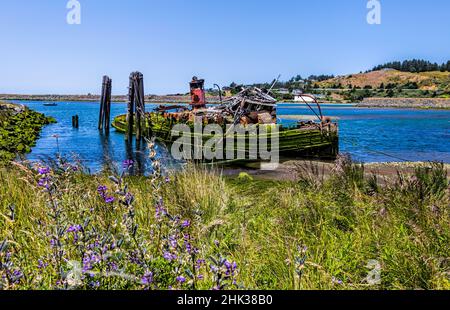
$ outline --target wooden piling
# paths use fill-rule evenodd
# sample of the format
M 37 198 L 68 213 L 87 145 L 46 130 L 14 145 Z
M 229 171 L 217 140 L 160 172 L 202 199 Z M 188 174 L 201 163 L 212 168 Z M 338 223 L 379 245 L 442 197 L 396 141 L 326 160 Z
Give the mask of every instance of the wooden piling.
M 98 128 L 99 130 L 103 130 L 104 129 L 107 134 L 109 133 L 110 129 L 110 119 L 111 101 L 112 81 L 108 76 L 104 76 L 103 79 L 102 86 L 102 90 L 100 106 L 100 111 L 98 124 Z
M 126 137 L 130 142 L 132 139 L 133 133 L 134 113 L 135 94 L 134 83 L 133 77 L 134 73 L 131 73 L 129 83 L 128 103 L 127 104 L 127 128 Z
M 127 130 L 126 139 L 131 140 L 135 126 L 136 132 L 136 140 L 140 141 L 145 133 L 146 124 L 145 123 L 145 101 L 143 77 L 142 73 L 138 72 L 133 72 L 130 74 L 129 89 L 128 101 L 127 114 Z
M 78 129 L 79 127 L 79 116 L 77 115 L 73 116 L 72 117 L 72 127 Z
M 136 105 L 136 140 L 139 141 L 142 139 L 143 130 L 145 126 L 143 122 L 145 118 L 145 101 L 144 103 L 145 98 L 144 94 L 143 75 L 139 72 L 135 72 L 134 77 L 135 93 L 136 99 L 135 97 Z
M 104 103 L 105 103 L 106 90 L 108 77 L 107 76 L 103 76 L 102 88 L 100 106 L 100 111 L 98 125 L 98 129 L 101 130 L 103 129 L 105 107 Z
M 105 109 L 106 110 L 105 117 L 105 133 L 109 135 L 110 129 L 111 109 L 111 100 L 112 84 L 112 80 L 109 78 L 108 78 L 106 90 L 105 105 L 106 106 Z

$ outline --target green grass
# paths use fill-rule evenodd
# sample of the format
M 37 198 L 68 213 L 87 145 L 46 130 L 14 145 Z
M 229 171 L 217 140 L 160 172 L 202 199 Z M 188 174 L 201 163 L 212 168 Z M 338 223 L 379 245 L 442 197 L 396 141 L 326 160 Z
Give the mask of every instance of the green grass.
M 84 244 L 74 245 L 72 234 L 64 233 L 69 225 L 81 224 L 85 231 L 78 236 L 89 244 L 96 240 L 106 245 L 123 243 L 113 250 L 108 250 L 109 258 L 95 265 L 93 270 L 101 274 L 108 271 L 108 263 L 115 261 L 121 272 L 134 276 L 135 280 L 118 277 L 86 276 L 76 286 L 81 289 L 166 289 L 170 287 L 192 289 L 210 289 L 220 283 L 226 288 L 253 289 L 450 289 L 450 236 L 448 179 L 441 164 L 418 167 L 414 175 L 398 175 L 394 180 L 380 184 L 375 177 L 364 178 L 364 167 L 343 161 L 337 164 L 336 172 L 329 178 L 304 171 L 299 182 L 256 181 L 242 174 L 235 178 L 225 178 L 218 173 L 191 167 L 172 176 L 168 183 L 159 178 L 128 177 L 117 187 L 133 194 L 135 200 L 131 206 L 119 203 L 125 193 L 113 193 L 114 183 L 104 174 L 93 176 L 71 171 L 71 166 L 61 164 L 50 173 L 56 189 L 51 196 L 35 184 L 39 178 L 35 171 L 22 166 L 0 167 L 0 248 L 4 239 L 7 245 L 0 254 L 1 276 L 16 269 L 24 274 L 17 280 L 11 276 L 2 284 L 5 289 L 43 289 L 68 288 L 69 260 L 82 263 L 83 253 L 89 252 Z M 180 233 L 189 234 L 190 241 L 198 250 L 198 254 L 187 255 L 180 240 L 174 251 L 181 257 L 179 263 L 169 262 L 163 258 L 169 236 Z M 176 220 L 167 219 L 158 221 L 155 217 L 155 202 L 161 197 L 167 212 L 191 223 L 189 227 L 180 229 Z M 238 273 L 232 277 L 210 270 L 208 266 L 225 257 L 231 262 L 237 262 Z M 374 267 L 366 268 L 372 259 L 380 263 L 382 281 L 372 286 L 363 280 Z M 105 184 L 116 201 L 107 205 L 96 191 L 99 184 Z M 49 241 L 60 229 L 62 260 L 50 245 Z M 138 281 L 150 270 L 154 276 L 153 285 L 147 286 Z M 198 271 L 192 266 L 192 259 L 204 258 L 207 264 Z M 145 264 L 129 262 L 134 252 Z M 203 280 L 190 280 L 191 272 L 205 276 Z M 38 259 L 49 265 L 43 269 L 38 268 Z M 9 267 L 5 267 L 7 251 L 11 255 Z M 181 275 L 188 279 L 184 284 L 175 280 Z

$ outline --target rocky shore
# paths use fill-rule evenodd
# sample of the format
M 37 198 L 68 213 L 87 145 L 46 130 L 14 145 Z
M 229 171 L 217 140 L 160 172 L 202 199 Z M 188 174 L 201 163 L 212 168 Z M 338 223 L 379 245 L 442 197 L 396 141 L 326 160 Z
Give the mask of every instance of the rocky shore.
M 387 108 L 406 108 L 429 109 L 450 109 L 450 99 L 442 98 L 365 98 L 361 103 L 357 104 L 357 107 L 366 107 L 370 108 L 374 107 Z
M 0 101 L 0 163 L 9 161 L 13 159 L 18 155 L 30 152 L 39 137 L 42 128 L 46 125 L 57 122 L 52 118 L 31 110 L 22 105 L 18 105 L 6 103 Z

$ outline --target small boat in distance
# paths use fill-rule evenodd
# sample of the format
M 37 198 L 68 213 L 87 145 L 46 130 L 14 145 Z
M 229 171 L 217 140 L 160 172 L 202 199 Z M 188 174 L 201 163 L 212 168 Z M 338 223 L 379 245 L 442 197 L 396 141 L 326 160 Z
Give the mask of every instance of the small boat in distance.
M 43 105 L 48 107 L 52 107 L 57 106 L 59 105 L 56 103 L 44 103 Z

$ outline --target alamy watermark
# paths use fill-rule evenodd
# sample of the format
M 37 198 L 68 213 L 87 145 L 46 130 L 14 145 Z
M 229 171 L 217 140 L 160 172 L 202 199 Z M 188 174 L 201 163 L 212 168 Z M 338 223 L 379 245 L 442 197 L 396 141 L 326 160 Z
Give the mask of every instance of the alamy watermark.
M 367 8 L 369 11 L 367 15 L 367 23 L 371 25 L 380 25 L 381 23 L 381 5 L 380 0 L 369 0 L 367 4 Z
M 217 124 L 211 124 L 203 125 L 203 121 L 195 120 L 193 129 L 186 124 L 178 124 L 173 127 L 171 131 L 172 138 L 174 141 L 171 148 L 171 154 L 175 160 L 203 160 L 215 162 L 241 160 L 252 160 L 261 162 L 261 169 L 266 170 L 274 170 L 278 168 L 279 160 L 279 129 L 280 125 L 273 124 L 269 125 L 235 125 L 229 124 L 224 128 Z
M 66 8 L 69 10 L 66 17 L 67 24 L 72 25 L 80 25 L 81 23 L 81 4 L 79 1 L 75 0 L 69 0 L 67 3 Z
M 381 265 L 379 261 L 375 260 L 370 260 L 367 265 L 366 268 L 370 270 L 369 271 L 366 278 L 363 280 L 366 282 L 370 285 L 377 285 L 381 284 Z

